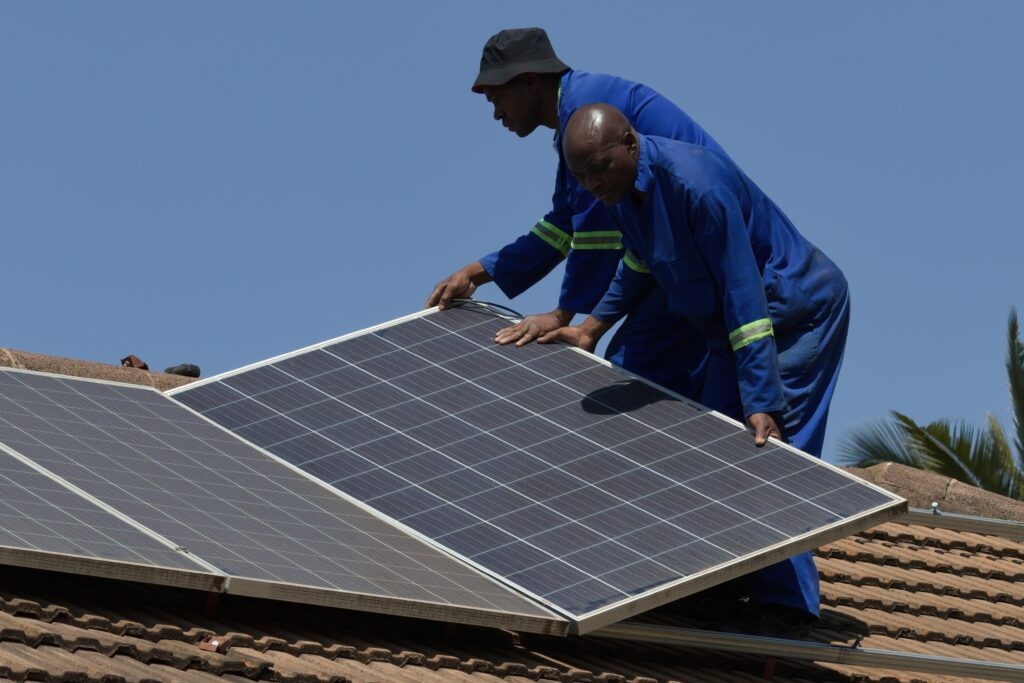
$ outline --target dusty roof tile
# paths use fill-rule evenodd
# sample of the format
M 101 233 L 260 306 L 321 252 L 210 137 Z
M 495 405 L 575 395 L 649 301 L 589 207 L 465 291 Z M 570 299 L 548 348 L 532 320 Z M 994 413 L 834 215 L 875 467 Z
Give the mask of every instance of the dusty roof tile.
M 19 642 L 12 642 L 0 640 L 0 678 L 12 680 L 44 680 L 48 672 L 48 666 L 36 648 Z
M 822 604 L 832 607 L 840 605 L 860 610 L 869 608 L 889 612 L 893 611 L 944 618 L 1024 627 L 1024 608 L 1009 603 L 966 599 L 951 595 L 939 596 L 930 592 L 909 591 L 897 588 L 882 589 L 841 583 L 829 582 L 822 585 Z
M 968 575 L 1014 582 L 1024 580 L 1024 561 L 1013 557 L 1002 557 L 985 553 L 929 547 L 903 542 L 892 542 L 853 537 L 849 537 L 824 546 L 818 550 L 818 557 L 827 559 L 838 558 L 856 562 L 926 569 L 937 572 L 951 572 L 959 576 Z
M 983 578 L 975 576 L 959 576 L 952 573 L 896 566 L 875 565 L 869 562 L 856 562 L 845 559 L 817 557 L 816 564 L 823 581 L 887 588 L 898 588 L 921 592 L 931 592 L 937 595 L 952 595 L 967 599 L 978 599 L 1024 605 L 1024 588 L 1021 584 L 996 578 Z
M 992 554 L 1000 557 L 1024 559 L 1024 544 L 997 536 L 955 531 L 946 529 L 889 522 L 859 533 L 858 537 L 873 540 L 908 543 L 921 546 L 940 547 L 951 550 L 961 550 Z

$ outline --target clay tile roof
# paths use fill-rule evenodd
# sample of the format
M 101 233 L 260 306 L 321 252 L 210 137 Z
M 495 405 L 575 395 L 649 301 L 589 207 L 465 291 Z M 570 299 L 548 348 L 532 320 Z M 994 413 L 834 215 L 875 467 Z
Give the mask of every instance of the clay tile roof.
M 815 683 L 819 681 L 882 682 L 964 681 L 959 677 L 777 658 L 593 638 L 540 636 L 221 595 L 215 602 L 193 591 L 0 566 L 0 679 L 66 681 L 359 681 L 505 683 L 534 681 L 649 682 L 654 681 Z M 822 617 L 807 639 L 816 643 L 1024 665 L 1024 544 L 999 536 L 914 525 L 897 520 L 821 547 L 815 552 L 822 583 Z M 927 507 L 936 500 L 943 511 L 1024 521 L 1024 504 L 939 476 L 895 465 L 881 465 L 855 473 L 908 498 L 912 507 Z M 172 375 L 0 350 L 0 364 L 167 387 L 189 381 Z M 642 615 L 645 622 L 687 628 L 696 626 L 666 606 Z

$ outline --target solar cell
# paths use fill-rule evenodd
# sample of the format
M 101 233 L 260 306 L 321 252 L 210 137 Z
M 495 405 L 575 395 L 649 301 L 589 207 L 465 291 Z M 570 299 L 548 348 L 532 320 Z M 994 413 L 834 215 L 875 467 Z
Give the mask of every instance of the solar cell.
M 895 515 L 902 500 L 779 442 L 755 449 L 752 438 L 740 424 L 671 395 L 588 354 L 563 346 L 499 347 L 492 342 L 495 332 L 510 323 L 482 305 L 421 313 L 172 392 L 174 398 L 481 567 L 572 618 L 581 633 L 617 619 L 642 605 L 652 606 L 695 591 Z M 281 411 L 268 400 L 285 391 L 305 398 Z
M 79 489 L 145 529 L 147 535 L 178 547 L 230 578 L 233 592 L 466 622 L 558 631 L 560 619 L 519 595 L 301 473 L 248 444 L 153 389 L 3 369 L 0 374 L 0 444 L 37 468 L 11 475 L 18 505 L 56 526 L 61 515 L 34 502 L 31 497 L 60 495 L 60 504 L 69 499 L 37 472 L 43 470 Z M 111 545 L 122 555 L 141 554 L 164 567 L 182 567 L 181 555 L 141 545 L 137 534 L 119 528 Z M 55 548 L 95 547 L 102 542 L 78 527 L 61 534 L 54 531 L 48 539 Z M 241 432 L 270 409 L 255 403 L 225 410 L 207 406 L 222 417 L 231 416 Z M 267 386 L 280 380 L 268 369 L 235 380 L 235 386 Z M 0 509 L 0 519 L 14 532 L 30 525 L 14 517 L 4 518 Z M 269 439 L 275 430 L 256 430 L 252 438 Z M 36 536 L 30 536 L 21 547 L 37 547 Z

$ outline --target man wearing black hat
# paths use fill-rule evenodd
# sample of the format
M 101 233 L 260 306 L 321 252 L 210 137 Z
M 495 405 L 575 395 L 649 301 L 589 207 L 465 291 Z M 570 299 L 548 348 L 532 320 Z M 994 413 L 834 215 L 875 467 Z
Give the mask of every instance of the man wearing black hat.
M 575 109 L 595 101 L 619 108 L 638 132 L 694 144 L 726 154 L 714 140 L 679 107 L 647 86 L 619 78 L 573 70 L 557 57 L 544 30 L 539 28 L 501 30 L 486 42 L 473 92 L 483 93 L 494 108 L 494 118 L 522 138 L 541 126 L 555 129 L 554 148 L 559 158 L 552 209 L 524 236 L 450 275 L 435 286 L 426 305 L 445 307 L 452 299 L 470 296 L 480 284 L 493 281 L 511 299 L 541 279 L 565 258 L 566 264 L 559 304 L 552 312 L 531 316 L 497 334 L 496 342 L 523 344 L 570 322 L 576 313 L 590 313 L 606 292 L 624 255 L 620 234 L 603 204 L 581 187 L 568 170 L 563 155 L 561 135 Z M 700 335 L 681 317 L 668 311 L 664 293 L 657 287 L 627 317 L 607 348 L 606 359 L 690 398 L 701 398 L 708 351 Z M 816 620 L 818 609 L 817 573 L 809 553 L 795 559 L 798 578 L 772 578 L 768 570 L 762 570 L 761 589 L 754 589 L 763 606 L 781 608 L 782 615 L 796 615 L 796 623 Z M 742 411 L 741 405 L 713 405 L 715 409 L 730 415 Z

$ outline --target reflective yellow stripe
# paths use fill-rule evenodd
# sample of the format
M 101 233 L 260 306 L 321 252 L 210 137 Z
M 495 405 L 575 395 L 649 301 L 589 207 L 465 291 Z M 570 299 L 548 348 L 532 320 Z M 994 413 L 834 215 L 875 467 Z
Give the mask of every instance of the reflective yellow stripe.
M 572 245 L 572 249 L 583 250 L 603 250 L 618 251 L 622 249 L 621 242 L 584 243 L 574 243 Z
M 744 325 L 736 329 L 730 333 L 729 338 L 733 350 L 737 351 L 755 341 L 773 335 L 771 320 L 768 318 L 764 318 Z
M 567 255 L 571 239 L 569 235 L 549 222 L 542 219 L 532 228 L 531 232 L 555 249 L 560 252 L 563 256 Z
M 637 272 L 647 274 L 651 272 L 644 262 L 631 251 L 627 250 L 623 258 L 623 260 L 627 267 Z
M 622 249 L 621 236 L 621 231 L 587 231 L 573 234 L 571 246 L 574 249 L 608 250 L 618 250 Z
M 606 231 L 582 231 L 576 234 L 576 236 L 581 237 L 593 236 L 594 237 L 608 237 L 621 238 L 621 232 L 617 230 L 608 230 Z

